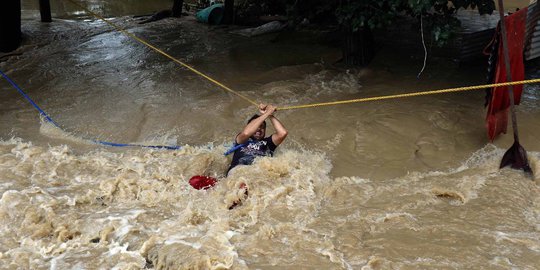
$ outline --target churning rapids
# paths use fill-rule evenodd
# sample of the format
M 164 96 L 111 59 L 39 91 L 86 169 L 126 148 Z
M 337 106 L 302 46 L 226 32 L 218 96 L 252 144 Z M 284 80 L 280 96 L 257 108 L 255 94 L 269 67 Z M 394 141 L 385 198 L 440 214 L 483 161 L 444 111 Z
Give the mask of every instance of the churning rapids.
M 41 120 L 37 111 L 3 78 L 0 87 L 0 269 L 537 269 L 540 261 L 540 123 L 540 86 L 527 85 L 518 113 L 521 139 L 536 175 L 532 181 L 520 171 L 497 168 L 503 153 L 512 143 L 511 134 L 503 135 L 492 144 L 486 140 L 482 91 L 276 112 L 290 133 L 273 158 L 259 158 L 254 165 L 241 167 L 225 178 L 224 173 L 231 159 L 222 154 L 256 108 L 232 95 L 100 22 L 89 18 L 56 20 L 47 25 L 26 14 L 23 26 L 26 40 L 15 56 L 1 58 L 0 69 L 13 79 L 61 126 L 61 130 Z M 484 68 L 461 66 L 451 60 L 431 58 L 423 76 L 415 78 L 423 63 L 423 53 L 406 53 L 384 46 L 368 69 L 345 71 L 327 65 L 340 57 L 338 49 L 317 43 L 312 35 L 283 33 L 253 38 L 237 37 L 224 28 L 210 28 L 187 17 L 140 25 L 131 17 L 115 17 L 110 20 L 254 100 L 280 105 L 292 105 L 444 88 L 484 83 Z M 124 143 L 180 145 L 180 150 L 107 147 L 90 143 L 89 138 Z M 186 181 L 195 174 L 211 175 L 221 179 L 216 188 L 206 191 L 193 190 Z M 226 207 L 243 195 L 238 187 L 243 181 L 251 188 L 248 198 L 238 207 L 230 211 Z M 540 77 L 539 67 L 529 67 L 528 76 Z

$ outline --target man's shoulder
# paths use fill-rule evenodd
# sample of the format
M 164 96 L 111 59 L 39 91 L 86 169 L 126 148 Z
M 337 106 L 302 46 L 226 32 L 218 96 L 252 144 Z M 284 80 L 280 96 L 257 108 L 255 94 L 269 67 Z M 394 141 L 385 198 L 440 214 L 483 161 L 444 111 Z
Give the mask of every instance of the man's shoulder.
M 277 146 L 273 141 L 272 136 L 273 135 L 269 136 L 263 139 L 266 143 L 267 146 L 273 148 L 272 150 L 278 147 Z

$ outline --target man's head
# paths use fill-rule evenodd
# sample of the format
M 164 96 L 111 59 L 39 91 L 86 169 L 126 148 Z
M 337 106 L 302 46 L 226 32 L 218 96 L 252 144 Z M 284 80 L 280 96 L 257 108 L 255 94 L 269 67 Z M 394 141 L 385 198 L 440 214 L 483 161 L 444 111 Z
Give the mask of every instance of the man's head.
M 255 133 L 251 136 L 256 140 L 260 140 L 264 138 L 266 129 L 266 122 L 263 122 L 257 129 Z M 259 115 L 255 114 L 249 119 L 247 123 L 249 124 L 250 122 L 259 117 Z

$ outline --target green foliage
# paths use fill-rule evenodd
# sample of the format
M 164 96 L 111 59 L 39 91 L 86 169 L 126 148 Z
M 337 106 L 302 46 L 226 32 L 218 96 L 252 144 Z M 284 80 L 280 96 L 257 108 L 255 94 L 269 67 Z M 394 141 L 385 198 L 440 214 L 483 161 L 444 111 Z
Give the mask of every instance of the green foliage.
M 396 16 L 405 8 L 402 0 L 391 0 L 387 1 L 348 1 L 347 3 L 339 5 L 336 10 L 337 21 L 342 25 L 350 29 L 354 32 L 359 31 L 361 28 L 368 27 L 372 29 L 385 27 L 391 24 Z
M 430 30 L 432 37 L 436 44 L 440 46 L 445 44 L 452 36 L 460 26 L 460 22 L 454 16 L 459 8 L 476 8 L 480 14 L 491 14 L 495 8 L 495 4 L 493 0 L 388 0 L 384 1 L 376 0 L 358 0 L 356 1 L 342 1 L 336 11 L 337 22 L 353 31 L 358 31 L 363 27 L 368 27 L 372 29 L 385 27 L 391 24 L 397 16 L 409 15 L 415 18 L 422 19 L 426 28 Z
M 288 16 L 294 21 L 301 21 L 305 18 L 312 22 L 323 23 L 335 23 L 336 19 L 334 13 L 337 5 L 336 1 L 322 0 L 285 0 L 287 6 Z
M 459 9 L 464 8 L 478 9 L 479 14 L 491 14 L 495 8 L 495 2 L 491 0 L 246 0 L 239 3 L 247 14 L 287 14 L 292 21 L 300 22 L 305 18 L 314 23 L 338 23 L 344 28 L 354 32 L 359 31 L 364 28 L 374 29 L 387 27 L 393 23 L 398 16 L 410 16 L 422 21 L 426 30 L 431 32 L 432 38 L 437 45 L 443 45 L 448 41 L 460 26 L 459 22 L 454 16 Z M 243 13 L 241 8 L 239 13 Z
M 453 5 L 456 9 L 463 8 L 469 8 L 478 9 L 479 13 L 479 14 L 483 15 L 484 14 L 492 14 L 492 13 L 495 9 L 495 2 L 493 1 L 477 0 L 454 0 L 452 1 L 451 1 Z

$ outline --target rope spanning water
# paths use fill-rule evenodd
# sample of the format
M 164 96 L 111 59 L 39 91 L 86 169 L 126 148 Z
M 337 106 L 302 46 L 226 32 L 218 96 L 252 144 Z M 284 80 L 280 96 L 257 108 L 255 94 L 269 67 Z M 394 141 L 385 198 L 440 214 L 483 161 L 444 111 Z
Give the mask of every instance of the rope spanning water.
M 48 122 L 52 124 L 56 127 L 62 130 L 61 126 L 57 123 L 43 110 L 23 91 L 16 83 L 3 72 L 0 69 L 0 74 L 28 101 L 29 101 L 32 106 L 38 110 L 41 116 Z M 154 145 L 148 145 L 125 143 L 117 143 L 98 140 L 92 139 L 85 139 L 92 142 L 98 144 L 115 147 L 139 147 L 150 148 L 163 149 L 176 150 L 181 148 L 180 146 Z
M 125 35 L 134 39 L 140 43 L 152 49 L 173 61 L 182 66 L 188 69 L 198 75 L 206 79 L 227 91 L 234 94 L 252 104 L 258 107 L 258 103 L 251 99 L 247 97 L 228 87 L 216 80 L 185 63 L 177 59 L 156 47 L 152 45 L 148 42 L 142 39 L 111 22 L 107 20 L 101 16 L 91 11 L 85 7 L 76 2 L 72 0 L 67 0 L 74 4 L 87 12 L 97 18 L 103 21 L 109 25 Z
M 516 81 L 500 83 L 460 87 L 420 92 L 416 92 L 392 95 L 373 97 L 355 99 L 338 101 L 278 107 L 279 110 L 287 110 L 335 105 L 372 101 L 401 98 L 438 94 L 466 91 L 505 86 L 524 84 L 540 83 L 540 79 L 532 79 L 530 80 Z M 218 81 L 175 58 L 159 49 L 142 39 L 128 32 L 124 29 L 110 22 L 101 16 L 89 10 L 73 0 L 68 0 L 90 14 L 103 21 L 127 36 L 132 38 L 195 73 L 226 90 L 240 97 L 253 105 L 258 106 L 258 103 L 251 99 L 226 86 Z M 52 123 L 56 128 L 63 129 L 28 96 L 19 86 L 4 73 L 0 70 L 0 74 L 26 99 L 36 108 L 46 121 Z M 97 144 L 116 147 L 137 147 L 154 148 L 175 150 L 181 148 L 180 146 L 154 145 L 146 145 L 126 143 L 117 143 L 91 139 L 87 140 Z M 236 149 L 232 148 L 224 154 L 227 155 Z
M 482 89 L 495 87 L 524 84 L 540 83 L 540 79 L 532 79 L 530 80 L 516 81 L 500 83 L 452 88 L 420 92 L 415 92 L 402 94 L 383 96 L 363 98 L 339 101 L 316 103 L 278 107 L 278 110 L 287 110 L 309 108 L 345 104 L 372 101 L 410 97 L 447 93 Z M 159 49 L 142 39 L 128 32 L 124 29 L 107 20 L 101 16 L 91 11 L 73 0 L 68 0 L 95 17 L 103 21 L 119 31 L 152 49 L 184 67 L 226 90 L 242 98 L 252 104 L 258 107 L 258 103 L 251 99 L 224 85 L 216 80 L 175 58 Z
M 471 86 L 452 88 L 437 90 L 399 94 L 383 96 L 372 97 L 355 99 L 338 101 L 320 103 L 316 103 L 303 105 L 296 105 L 292 106 L 280 107 L 279 110 L 286 110 L 306 108 L 335 105 L 363 102 L 372 101 L 401 98 L 439 94 L 457 92 L 468 91 L 488 88 L 505 86 L 514 85 L 527 84 L 540 83 L 540 79 L 532 79 L 530 80 L 516 81 L 481 85 Z
M 20 87 L 3 72 L 0 69 L 0 74 L 20 93 L 26 100 L 30 102 L 32 106 L 33 106 L 39 111 L 40 115 L 44 117 L 47 121 L 51 123 L 55 126 L 59 128 L 61 127 L 44 111 L 23 91 Z

